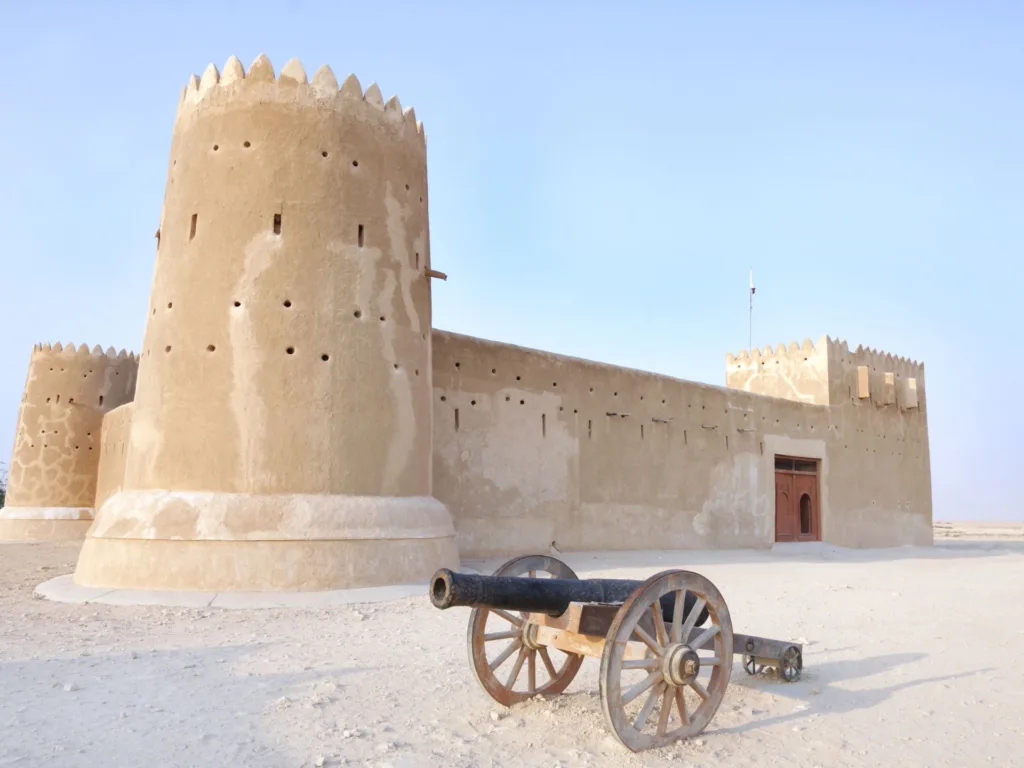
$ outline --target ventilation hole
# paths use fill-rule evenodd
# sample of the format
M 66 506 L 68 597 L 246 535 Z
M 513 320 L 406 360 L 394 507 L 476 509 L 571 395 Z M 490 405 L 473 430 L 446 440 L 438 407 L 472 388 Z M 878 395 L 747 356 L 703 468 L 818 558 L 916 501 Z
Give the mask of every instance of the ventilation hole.
M 98 399 L 98 402 L 99 406 L 103 406 L 104 402 L 104 396 L 100 395 Z M 90 434 L 92 433 L 87 433 Z
M 419 369 L 415 369 L 415 375 L 418 376 L 419 376 Z
M 322 156 L 322 157 L 326 158 L 330 155 L 329 154 L 326 150 L 321 152 Z
M 286 299 L 285 301 L 284 299 L 283 306 L 286 308 L 290 308 L 292 305 L 291 301 Z
M 171 351 L 171 346 L 169 345 L 168 344 L 165 348 L 165 352 L 168 353 Z
M 496 368 L 492 368 L 491 371 L 492 374 L 496 374 Z
M 578 414 L 578 410 L 576 409 L 574 409 L 573 412 L 574 414 Z
M 73 404 L 74 402 L 74 398 L 69 398 L 69 404 Z
M 420 203 L 423 203 L 423 197 L 420 197 L 419 200 Z
M 454 416 L 455 430 L 458 431 L 460 424 L 459 414 L 459 410 L 457 407 L 454 411 Z
M 406 183 L 405 188 L 408 192 L 410 189 L 410 185 Z
M 521 380 L 521 376 L 517 375 L 516 378 L 517 381 L 519 381 Z
M 393 363 L 393 368 L 396 370 L 398 370 L 399 366 L 396 362 L 394 365 Z
M 364 244 L 364 225 L 359 223 L 358 228 L 358 246 L 363 248 Z
M 382 322 L 385 322 L 385 316 L 380 316 L 379 320 Z
M 241 306 L 241 302 L 237 301 L 234 301 L 233 303 L 234 307 L 236 307 L 237 308 Z
M 440 398 L 441 402 L 446 402 L 447 398 L 443 394 Z
M 505 398 L 506 402 L 510 402 L 511 398 L 507 394 Z
M 275 235 L 280 235 L 281 231 L 282 215 L 278 213 L 274 214 L 273 223 L 273 231 Z
M 524 405 L 525 403 L 525 401 L 524 400 L 520 400 L 520 405 Z
M 460 362 L 455 362 L 455 366 L 456 368 L 460 368 Z
M 51 402 L 51 398 L 47 398 L 46 401 L 47 403 Z
M 542 421 L 542 437 L 546 437 L 546 414 L 542 414 L 541 423 Z
M 285 352 L 289 355 L 295 354 L 294 353 L 294 347 L 288 347 Z
M 615 392 L 614 391 L 613 396 L 617 397 L 619 393 Z
M 193 240 L 196 234 L 197 226 L 197 222 L 198 214 L 194 213 L 191 218 L 189 241 Z
M 208 352 L 214 352 L 216 348 L 215 345 L 211 344 L 206 347 Z
M 594 388 L 592 387 L 590 387 L 589 390 L 592 394 L 594 390 Z
M 666 400 L 664 399 L 660 402 L 663 404 L 667 403 L 666 402 Z
M 354 167 L 358 167 L 359 164 L 357 160 L 353 160 L 352 162 L 352 166 Z
M 559 406 L 559 412 L 564 411 L 564 407 L 563 406 Z
M 249 141 L 244 141 L 243 143 L 243 147 L 248 148 L 252 145 L 251 144 Z
M 328 354 L 322 354 L 321 356 L 321 360 L 327 362 L 330 358 Z
M 219 149 L 219 145 L 215 144 L 214 146 L 213 144 L 213 151 L 218 151 Z
M 552 386 L 555 387 L 557 387 L 557 382 L 553 382 Z
M 76 445 L 74 447 L 75 450 L 78 450 L 80 446 Z
M 355 318 L 360 319 L 362 314 L 360 310 L 355 310 L 353 314 Z

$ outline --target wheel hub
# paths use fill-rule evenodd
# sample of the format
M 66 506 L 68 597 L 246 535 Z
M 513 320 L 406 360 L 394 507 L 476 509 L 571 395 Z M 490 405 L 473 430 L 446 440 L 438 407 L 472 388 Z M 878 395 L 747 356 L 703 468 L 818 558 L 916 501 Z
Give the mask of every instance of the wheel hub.
M 525 622 L 522 631 L 522 641 L 524 646 L 531 650 L 536 651 L 546 647 L 537 641 L 539 625 L 532 622 Z
M 686 644 L 675 644 L 668 647 L 663 657 L 663 678 L 670 684 L 676 686 L 684 686 L 696 679 L 700 671 L 700 660 L 696 652 Z

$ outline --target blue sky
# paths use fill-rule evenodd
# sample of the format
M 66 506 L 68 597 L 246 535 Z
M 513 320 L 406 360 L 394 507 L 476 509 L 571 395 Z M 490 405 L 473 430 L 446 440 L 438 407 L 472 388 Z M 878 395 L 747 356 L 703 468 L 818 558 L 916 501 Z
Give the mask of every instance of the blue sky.
M 1024 213 L 1024 5 L 976 0 L 957 2 L 510 3 L 182 2 L 169 3 L 5 3 L 0 45 L 6 90 L 0 116 L 0 286 L 0 460 L 7 461 L 31 344 L 57 340 L 138 349 L 142 339 L 172 125 L 179 91 L 191 73 L 236 54 L 246 66 L 261 51 L 279 68 L 296 55 L 311 73 L 323 62 L 415 107 L 427 131 L 433 262 L 450 280 L 435 284 L 434 315 L 437 327 L 717 384 L 724 384 L 724 353 L 747 346 L 747 268 L 756 270 L 755 345 L 830 334 L 926 362 L 935 518 L 1019 519 L 1024 423 L 1013 389 L 1024 375 L 1019 351 Z

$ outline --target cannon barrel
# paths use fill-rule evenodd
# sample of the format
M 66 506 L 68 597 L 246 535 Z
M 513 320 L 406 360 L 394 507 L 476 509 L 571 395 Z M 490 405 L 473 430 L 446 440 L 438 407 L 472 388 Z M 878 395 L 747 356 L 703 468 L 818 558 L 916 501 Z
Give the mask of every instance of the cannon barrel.
M 621 605 L 643 581 L 619 579 L 565 579 L 494 576 L 459 573 L 443 567 L 435 573 L 430 583 L 430 598 L 433 605 L 440 609 L 455 607 L 480 607 L 528 612 L 546 613 L 552 616 L 561 615 L 571 602 L 614 604 Z M 674 594 L 666 594 L 661 599 L 664 620 L 671 622 L 673 617 L 675 598 Z M 684 616 L 689 614 L 697 598 L 691 593 L 687 592 L 684 599 Z M 708 618 L 708 610 L 705 606 L 694 626 L 702 626 Z

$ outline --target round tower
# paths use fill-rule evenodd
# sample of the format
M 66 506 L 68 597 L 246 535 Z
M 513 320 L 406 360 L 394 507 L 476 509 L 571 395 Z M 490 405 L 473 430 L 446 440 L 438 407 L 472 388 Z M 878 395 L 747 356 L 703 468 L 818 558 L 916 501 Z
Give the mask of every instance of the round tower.
M 431 302 L 425 139 L 413 112 L 350 75 L 340 87 L 328 66 L 321 67 L 310 80 L 294 58 L 276 78 L 270 61 L 261 54 L 246 72 L 233 56 L 220 74 L 212 64 L 183 90 L 176 118 L 123 489 L 104 503 L 83 547 L 74 580 L 83 585 L 160 589 L 225 590 L 318 590 L 422 581 L 438 567 L 458 564 L 452 520 L 445 506 L 432 497 Z
M 57 540 L 82 539 L 92 522 L 100 448 L 101 424 L 105 413 L 133 399 L 138 363 L 135 356 L 109 349 L 105 354 L 100 348 L 58 344 L 35 345 L 31 355 L 26 383 L 19 410 L 5 506 L 0 509 L 0 540 L 44 539 Z

